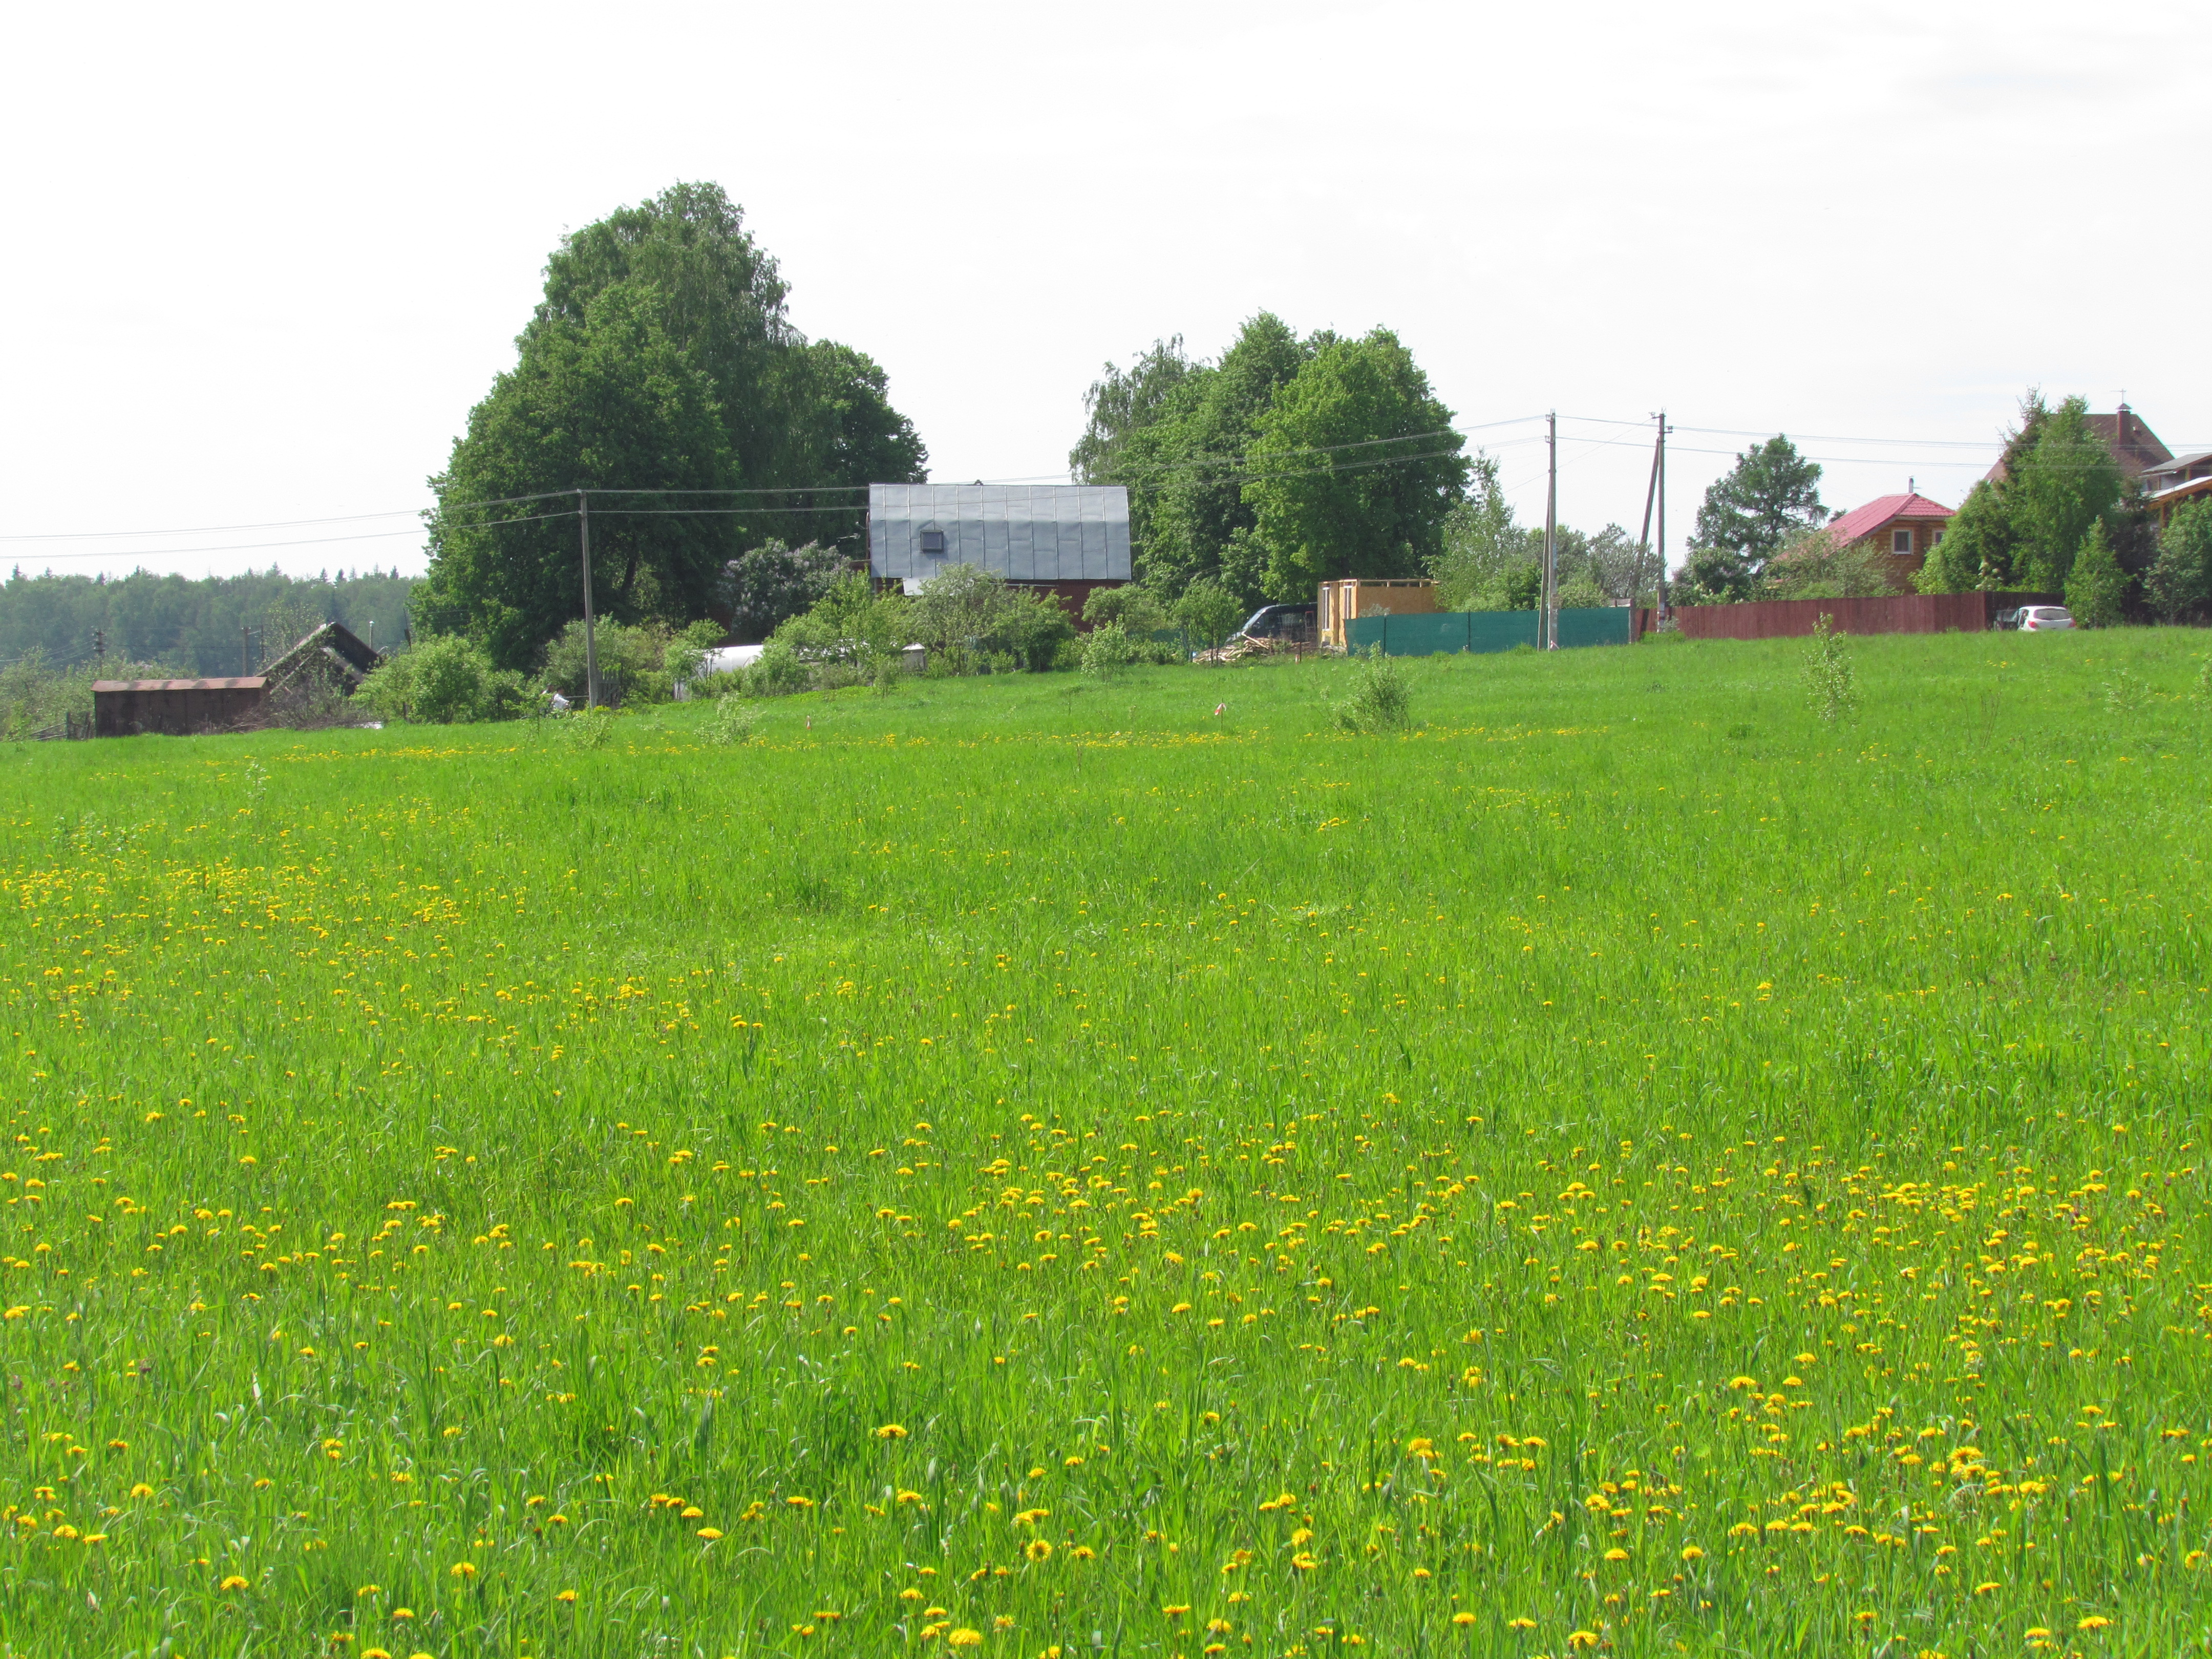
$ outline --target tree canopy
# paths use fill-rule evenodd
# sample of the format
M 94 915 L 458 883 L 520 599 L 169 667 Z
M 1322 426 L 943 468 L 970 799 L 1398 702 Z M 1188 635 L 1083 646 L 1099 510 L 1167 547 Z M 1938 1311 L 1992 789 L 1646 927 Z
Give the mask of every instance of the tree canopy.
M 621 283 L 595 295 L 580 322 L 539 330 L 518 363 L 474 410 L 445 474 L 433 482 L 441 501 L 431 521 L 429 570 L 415 596 L 416 618 L 427 633 L 464 633 L 481 642 L 499 667 L 525 670 L 582 605 L 582 581 L 574 501 L 511 499 L 577 486 L 635 492 L 601 499 L 591 528 L 595 605 L 617 622 L 694 618 L 704 613 L 734 542 L 735 520 L 670 511 L 708 500 L 690 493 L 732 488 L 739 476 L 709 380 L 661 330 L 657 290 Z
M 431 481 L 441 504 L 432 522 L 430 571 L 417 596 L 417 616 L 426 629 L 468 632 L 503 666 L 524 667 L 581 607 L 575 521 L 540 516 L 573 503 L 512 503 L 489 510 L 460 504 L 584 488 L 610 494 L 592 502 L 593 596 L 617 621 L 684 623 L 703 614 L 727 560 L 770 536 L 859 551 L 866 483 L 926 479 L 927 454 L 909 422 L 890 404 L 884 371 L 862 352 L 831 341 L 808 342 L 785 316 L 786 286 L 775 263 L 744 229 L 742 211 L 714 184 L 681 184 L 567 236 L 548 260 L 543 298 L 518 340 L 519 359 L 473 412 L 444 472 Z
M 1249 452 L 1244 499 L 1255 511 L 1254 538 L 1264 553 L 1261 586 L 1267 598 L 1285 600 L 1311 593 L 1320 581 L 1352 577 L 1405 577 L 1422 574 L 1441 550 L 1443 520 L 1464 495 L 1469 466 L 1449 410 L 1431 394 L 1426 377 L 1394 334 L 1379 328 L 1358 341 L 1331 340 L 1279 391 L 1259 423 L 1259 436 Z
M 2125 491 L 2125 480 L 2106 444 L 2090 425 L 2086 401 L 2075 396 L 2052 408 L 2033 389 L 2021 400 L 2020 420 L 2008 435 L 2000 463 L 1967 495 L 1915 580 L 1922 592 L 2012 590 L 2062 592 L 2091 528 L 2103 522 L 2109 539 Z
M 1157 343 L 1125 372 L 1110 365 L 1086 397 L 1090 421 L 1069 461 L 1077 477 L 1128 487 L 1139 578 L 1170 602 L 1196 580 L 1215 580 L 1245 608 L 1264 600 L 1305 598 L 1322 574 L 1417 574 L 1441 544 L 1442 519 L 1463 492 L 1467 464 L 1444 410 L 1407 350 L 1385 330 L 1351 342 L 1323 331 L 1301 338 L 1283 319 L 1264 311 L 1248 320 L 1218 362 L 1192 362 L 1178 337 Z
M 1822 468 L 1801 456 L 1786 435 L 1778 435 L 1739 455 L 1733 469 L 1709 488 L 1696 517 L 1686 562 L 1676 576 L 1685 603 L 1701 599 L 1736 602 L 1754 597 L 1766 564 L 1796 538 L 1827 522 L 1818 489 Z

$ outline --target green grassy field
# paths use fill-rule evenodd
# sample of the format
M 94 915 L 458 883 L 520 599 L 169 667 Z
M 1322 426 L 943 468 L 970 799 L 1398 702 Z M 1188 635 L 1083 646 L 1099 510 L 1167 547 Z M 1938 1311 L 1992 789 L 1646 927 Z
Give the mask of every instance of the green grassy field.
M 9 1655 L 697 1656 L 981 1650 L 985 1655 L 1931 1653 L 2203 1651 L 2212 1624 L 2212 1255 L 2204 1162 L 2212 714 L 2196 699 L 2203 635 L 2162 632 L 1855 641 L 1863 714 L 1828 726 L 1805 708 L 1799 644 L 1686 644 L 1411 663 L 1416 731 L 1378 738 L 1332 729 L 1345 665 L 943 682 L 769 704 L 752 744 L 708 745 L 700 707 L 627 717 L 598 750 L 542 725 L 28 745 L 0 772 L 6 1048 L 0 1648 Z

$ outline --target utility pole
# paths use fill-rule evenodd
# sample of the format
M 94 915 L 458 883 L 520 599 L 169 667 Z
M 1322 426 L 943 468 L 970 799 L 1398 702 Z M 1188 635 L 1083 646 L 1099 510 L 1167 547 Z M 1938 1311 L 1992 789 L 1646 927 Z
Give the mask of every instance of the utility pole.
M 600 685 L 596 658 L 592 586 L 590 555 L 587 493 L 580 488 L 578 494 L 582 572 L 583 605 L 586 635 L 587 682 L 587 709 L 595 709 L 599 704 Z
M 1673 612 L 1668 578 L 1666 437 L 1671 429 L 1663 410 L 1659 414 L 1658 456 L 1658 493 L 1656 522 L 1660 615 L 1662 622 L 1672 622 Z
M 96 629 L 94 637 L 94 654 L 96 662 L 104 662 L 105 650 L 104 629 Z
M 1631 610 L 1637 607 L 1641 591 L 1641 568 L 1650 550 L 1650 532 L 1659 482 L 1660 454 L 1656 447 L 1647 496 L 1647 501 L 1642 531 L 1638 542 L 1638 554 L 1635 575 L 1631 582 Z
M 1547 414 L 1548 475 L 1544 555 L 1542 575 L 1543 644 L 1545 650 L 1557 649 L 1556 523 L 1557 462 L 1556 411 Z

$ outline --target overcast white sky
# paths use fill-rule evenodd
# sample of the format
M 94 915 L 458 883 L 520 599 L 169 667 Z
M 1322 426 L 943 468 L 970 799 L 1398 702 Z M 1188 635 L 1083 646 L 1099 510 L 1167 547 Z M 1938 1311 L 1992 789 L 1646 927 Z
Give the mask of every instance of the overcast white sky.
M 2212 116 L 2201 5 L 2042 3 L 1170 5 L 47 6 L 10 13 L 0 309 L 9 319 L 0 434 L 0 562 L 36 570 L 422 568 L 420 535 L 405 517 L 236 528 L 416 509 L 470 409 L 505 366 L 561 233 L 683 178 L 722 183 L 788 278 L 797 325 L 871 352 L 947 479 L 1062 477 L 1098 366 L 1172 333 L 1209 356 L 1261 307 L 1301 328 L 1396 329 L 1472 437 L 1497 449 L 1524 518 L 1542 515 L 1540 426 L 1476 427 L 1559 410 L 1562 520 L 1590 528 L 1641 517 L 1651 410 L 1678 423 L 1669 495 L 1676 548 L 1705 486 L 1751 436 L 1785 430 L 1825 461 L 1832 507 L 1905 488 L 1956 504 L 2027 386 L 2133 405 L 2172 447 L 2212 447 L 2212 332 L 2201 325 L 2212 235 L 2199 198 Z

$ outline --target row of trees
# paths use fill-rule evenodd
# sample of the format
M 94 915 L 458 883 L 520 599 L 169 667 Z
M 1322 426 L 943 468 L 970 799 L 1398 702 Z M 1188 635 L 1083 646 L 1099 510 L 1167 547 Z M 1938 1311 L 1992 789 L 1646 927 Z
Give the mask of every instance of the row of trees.
M 1501 489 L 1497 459 L 1479 453 L 1470 463 L 1471 486 L 1467 497 L 1446 516 L 1440 549 L 1428 567 L 1437 585 L 1437 608 L 1450 611 L 1535 610 L 1542 599 L 1543 528 L 1519 525 Z M 1555 562 L 1559 605 L 1566 609 L 1649 602 L 1656 587 L 1656 565 L 1630 534 L 1616 523 L 1592 535 L 1560 525 L 1554 532 Z
M 859 554 L 866 483 L 923 480 L 927 453 L 909 422 L 890 404 L 884 371 L 863 353 L 831 341 L 809 341 L 789 323 L 778 267 L 744 228 L 741 210 L 713 184 L 682 184 L 568 236 L 548 260 L 543 298 L 517 342 L 519 360 L 472 412 L 444 471 L 430 481 L 440 503 L 429 523 L 429 570 L 414 601 L 417 626 L 424 633 L 466 635 L 501 669 L 527 670 L 583 605 L 575 499 L 546 499 L 549 493 L 591 489 L 592 590 L 598 608 L 619 625 L 684 624 L 709 612 L 730 560 L 774 536 Z
M 18 662 L 37 653 L 52 670 L 131 661 L 179 678 L 248 673 L 325 621 L 337 621 L 385 648 L 400 642 L 407 623 L 411 579 L 375 569 L 292 578 L 272 568 L 265 572 L 197 579 L 138 571 L 118 579 L 52 574 L 27 575 L 19 569 L 0 586 L 0 663 Z
M 1264 312 L 1249 320 L 1218 362 L 1189 359 L 1179 337 L 1158 343 L 1125 370 L 1110 364 L 1087 393 L 1088 424 L 1068 459 L 1079 480 L 1122 484 L 1129 489 L 1137 580 L 1169 605 L 1200 580 L 1216 583 L 1242 605 L 1310 599 L 1318 582 L 1341 577 L 1418 577 L 1443 554 L 1446 520 L 1465 497 L 1471 466 L 1461 439 L 1408 349 L 1384 328 L 1350 339 L 1325 330 L 1301 337 L 1280 319 Z

